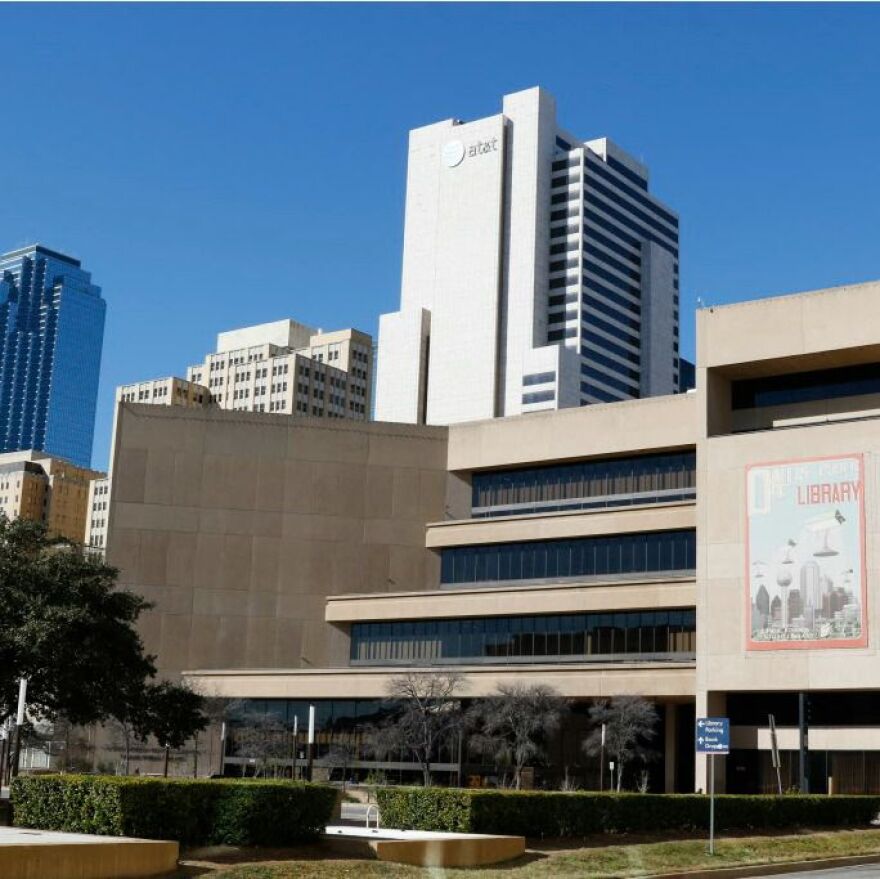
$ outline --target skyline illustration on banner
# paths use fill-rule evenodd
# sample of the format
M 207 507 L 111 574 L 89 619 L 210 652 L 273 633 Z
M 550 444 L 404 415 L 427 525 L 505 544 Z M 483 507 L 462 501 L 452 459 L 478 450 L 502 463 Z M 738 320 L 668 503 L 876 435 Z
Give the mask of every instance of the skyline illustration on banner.
M 867 626 L 864 592 L 864 488 L 863 463 L 860 454 L 830 458 L 801 460 L 752 465 L 747 471 L 747 571 L 749 618 L 748 649 L 770 649 L 861 646 L 867 641 Z

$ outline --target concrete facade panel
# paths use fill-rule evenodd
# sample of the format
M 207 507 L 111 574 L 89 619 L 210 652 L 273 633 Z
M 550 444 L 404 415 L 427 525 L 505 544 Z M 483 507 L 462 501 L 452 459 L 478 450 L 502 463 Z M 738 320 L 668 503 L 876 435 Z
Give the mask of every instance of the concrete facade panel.
M 221 665 L 235 667 L 322 664 L 327 656 L 340 656 L 339 632 L 323 620 L 326 596 L 361 591 L 385 592 L 395 588 L 433 588 L 438 582 L 437 560 L 424 544 L 424 522 L 444 518 L 447 429 L 305 419 L 231 411 L 122 403 L 118 411 L 113 503 L 106 560 L 121 569 L 120 585 L 136 592 L 149 592 L 157 604 L 142 628 L 147 652 L 158 653 L 160 674 L 173 676 L 185 667 Z M 186 474 L 178 487 L 180 469 Z

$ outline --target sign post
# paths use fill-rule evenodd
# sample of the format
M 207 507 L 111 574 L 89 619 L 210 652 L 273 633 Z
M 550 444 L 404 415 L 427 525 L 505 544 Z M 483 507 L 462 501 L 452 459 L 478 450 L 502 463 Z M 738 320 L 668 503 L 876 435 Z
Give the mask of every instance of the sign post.
M 715 790 L 715 778 L 714 757 L 718 754 L 725 755 L 729 753 L 729 718 L 698 718 L 696 722 L 695 739 L 696 752 L 706 754 L 709 764 L 710 819 L 709 824 L 709 854 L 714 855 L 714 840 L 715 810 L 714 806 Z

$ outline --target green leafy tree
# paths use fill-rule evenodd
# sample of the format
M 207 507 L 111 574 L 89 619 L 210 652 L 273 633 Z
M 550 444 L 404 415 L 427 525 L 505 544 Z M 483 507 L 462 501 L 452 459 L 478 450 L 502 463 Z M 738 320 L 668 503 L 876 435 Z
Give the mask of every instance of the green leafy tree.
M 129 695 L 143 690 L 145 681 L 156 675 L 153 657 L 146 655 L 135 624 L 141 612 L 150 606 L 142 597 L 116 588 L 117 570 L 91 557 L 69 542 L 49 539 L 43 524 L 21 520 L 9 521 L 0 516 L 0 723 L 15 713 L 19 678 L 28 678 L 28 710 L 46 719 L 65 717 L 70 723 L 83 725 L 130 713 Z
M 204 698 L 185 685 L 165 681 L 148 684 L 144 692 L 144 708 L 139 732 L 152 734 L 164 749 L 164 776 L 168 775 L 169 756 L 171 751 L 183 747 L 186 741 L 193 737 L 207 726 L 208 719 L 203 710 Z

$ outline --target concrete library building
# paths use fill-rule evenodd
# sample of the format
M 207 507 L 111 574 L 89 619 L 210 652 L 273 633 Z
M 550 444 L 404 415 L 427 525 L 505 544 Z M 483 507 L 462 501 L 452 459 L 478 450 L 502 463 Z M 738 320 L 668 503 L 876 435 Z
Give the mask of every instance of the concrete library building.
M 462 674 L 464 701 L 491 694 L 502 682 L 547 683 L 569 700 L 571 708 L 531 781 L 555 788 L 565 776 L 585 788 L 598 787 L 599 763 L 581 749 L 594 700 L 635 693 L 655 703 L 659 716 L 654 759 L 647 764 L 650 790 L 706 790 L 706 759 L 694 753 L 695 717 L 729 717 L 732 751 L 716 761 L 716 786 L 729 792 L 774 791 L 770 721 L 774 717 L 784 787 L 799 784 L 800 713 L 808 712 L 808 788 L 816 793 L 880 792 L 880 518 L 880 281 L 713 308 L 698 311 L 696 387 L 693 392 L 441 426 L 334 421 L 260 413 L 119 404 L 106 559 L 121 569 L 121 583 L 155 603 L 141 622 L 142 636 L 166 676 L 182 676 L 205 693 L 276 719 L 280 729 L 304 728 L 310 704 L 317 710 L 317 766 L 325 765 L 335 737 L 353 737 L 384 714 L 390 679 L 404 671 L 455 668 Z M 493 780 L 465 744 L 437 753 L 436 776 L 451 783 L 488 784 Z M 379 762 L 364 750 L 353 754 L 348 773 L 416 781 L 420 774 L 405 753 Z M 222 752 L 213 744 L 214 770 L 238 775 L 253 757 L 231 718 Z

